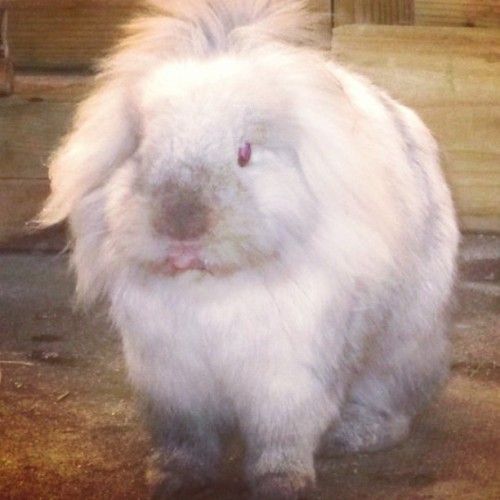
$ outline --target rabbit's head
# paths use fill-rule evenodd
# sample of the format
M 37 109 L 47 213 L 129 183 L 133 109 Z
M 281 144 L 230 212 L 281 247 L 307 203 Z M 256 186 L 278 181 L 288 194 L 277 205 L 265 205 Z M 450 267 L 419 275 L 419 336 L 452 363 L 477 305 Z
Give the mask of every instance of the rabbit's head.
M 240 57 L 227 57 L 204 61 L 178 61 L 162 65 L 127 86 L 107 89 L 111 99 L 90 100 L 83 109 L 88 115 L 103 116 L 102 122 L 92 117 L 93 127 L 86 122 L 75 130 L 54 160 L 54 196 L 48 207 L 66 204 L 77 243 L 86 240 L 91 247 L 101 246 L 123 265 L 136 265 L 156 273 L 174 274 L 187 271 L 201 271 L 213 274 L 222 274 L 265 264 L 290 252 L 303 252 L 301 246 L 312 232 L 317 218 L 317 201 L 303 168 L 303 148 L 308 126 L 302 115 L 309 110 L 301 95 L 307 87 L 283 62 L 288 60 L 280 54 L 252 62 Z M 58 163 L 66 163 L 80 152 L 86 153 L 89 164 L 75 172 L 80 181 L 66 179 L 71 173 L 67 167 L 58 172 Z
M 233 59 L 203 64 L 187 63 L 170 64 L 153 72 L 137 91 L 138 134 L 140 138 L 137 150 L 109 179 L 106 211 L 110 237 L 124 256 L 168 274 L 190 270 L 201 270 L 213 273 L 227 272 L 262 264 L 281 255 L 289 246 L 302 240 L 311 228 L 314 202 L 303 176 L 296 147 L 300 139 L 291 111 L 294 105 L 290 96 L 279 92 L 279 83 L 263 74 L 261 78 L 250 77 L 244 61 Z

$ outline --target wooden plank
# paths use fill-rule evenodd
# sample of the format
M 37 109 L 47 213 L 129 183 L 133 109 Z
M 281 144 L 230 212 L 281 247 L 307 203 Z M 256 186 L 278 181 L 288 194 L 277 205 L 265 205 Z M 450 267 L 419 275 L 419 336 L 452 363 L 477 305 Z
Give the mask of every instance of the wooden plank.
M 13 7 L 9 12 L 9 35 L 12 59 L 17 67 L 60 68 L 87 68 L 106 53 L 118 39 L 121 25 L 130 18 L 134 9 L 129 6 L 87 5 L 78 3 L 73 6 L 61 7 L 51 5 L 32 8 Z
M 0 99 L 0 149 L 1 153 L 0 170 L 0 178 L 15 179 L 21 178 L 34 179 L 42 179 L 47 177 L 45 164 L 50 153 L 68 128 L 76 103 L 87 91 L 92 80 L 88 77 L 72 76 L 62 76 L 18 75 L 16 82 L 16 95 Z
M 334 54 L 337 59 L 365 75 L 403 102 L 416 109 L 435 134 L 445 151 L 448 159 L 446 170 L 456 201 L 463 230 L 500 230 L 500 72 L 497 67 L 500 62 L 500 31 L 487 29 L 359 26 L 353 25 L 334 29 Z
M 415 24 L 423 26 L 456 26 L 500 28 L 500 0 L 414 0 L 415 6 Z
M 403 25 L 410 25 L 414 23 L 414 19 L 413 0 L 334 0 L 334 26 L 338 27 L 348 24 L 375 24 L 390 25 L 394 24 Z

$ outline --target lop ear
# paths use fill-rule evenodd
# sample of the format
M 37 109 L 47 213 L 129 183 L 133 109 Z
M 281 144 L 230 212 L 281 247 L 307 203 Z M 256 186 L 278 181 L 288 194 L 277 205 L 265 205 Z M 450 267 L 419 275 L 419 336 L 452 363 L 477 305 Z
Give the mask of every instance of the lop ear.
M 114 169 L 133 153 L 137 146 L 137 129 L 128 96 L 127 86 L 123 82 L 109 81 L 100 86 L 89 98 L 80 105 L 75 116 L 72 129 L 56 152 L 52 156 L 49 163 L 49 176 L 51 183 L 51 193 L 38 219 L 39 226 L 46 227 L 60 222 L 69 216 L 75 205 L 85 195 L 104 184 Z

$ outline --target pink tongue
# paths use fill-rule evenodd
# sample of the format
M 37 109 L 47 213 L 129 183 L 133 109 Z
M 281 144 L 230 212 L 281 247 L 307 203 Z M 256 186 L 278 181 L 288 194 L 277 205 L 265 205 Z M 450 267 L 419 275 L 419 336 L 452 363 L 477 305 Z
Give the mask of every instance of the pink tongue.
M 168 265 L 175 270 L 183 271 L 186 270 L 203 270 L 205 267 L 204 263 L 195 255 L 187 253 L 180 253 L 182 254 L 173 255 L 169 256 L 167 260 Z
M 205 269 L 204 262 L 200 259 L 199 254 L 200 249 L 198 245 L 180 244 L 172 243 L 168 251 L 167 264 L 172 270 L 176 271 L 197 270 L 201 270 Z

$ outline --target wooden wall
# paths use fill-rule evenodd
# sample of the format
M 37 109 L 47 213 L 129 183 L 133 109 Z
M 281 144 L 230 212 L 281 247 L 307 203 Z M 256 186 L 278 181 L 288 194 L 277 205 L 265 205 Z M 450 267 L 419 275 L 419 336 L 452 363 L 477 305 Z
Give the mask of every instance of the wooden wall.
M 334 24 L 337 27 L 348 24 L 408 25 L 429 26 L 467 27 L 477 27 L 500 28 L 500 0 L 333 0 Z
M 429 124 L 444 146 L 447 161 L 447 171 L 460 212 L 462 227 L 468 230 L 500 230 L 500 152 L 499 148 L 500 120 L 500 53 L 498 0 L 441 0 L 437 2 L 422 0 L 334 0 L 336 15 L 344 7 L 344 23 L 338 23 L 334 31 L 334 56 L 346 64 L 366 74 L 403 101 L 415 107 Z M 76 104 L 88 91 L 92 79 L 89 75 L 94 61 L 106 52 L 120 34 L 120 25 L 132 15 L 139 0 L 0 0 L 0 8 L 8 7 L 10 19 L 9 39 L 12 57 L 16 65 L 15 94 L 8 97 L 0 97 L 0 248 L 17 249 L 60 249 L 63 241 L 60 232 L 51 232 L 49 237 L 26 232 L 26 223 L 36 214 L 48 192 L 46 165 L 48 156 L 66 130 Z M 326 13 L 324 29 L 329 31 L 330 0 L 310 0 L 313 9 Z M 484 28 L 455 28 L 459 25 L 480 26 Z M 398 28 L 379 24 L 404 24 Z M 431 27 L 414 27 L 412 23 Z

